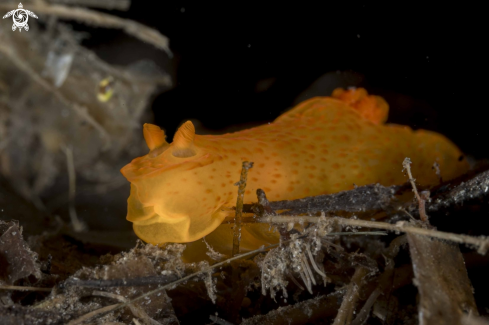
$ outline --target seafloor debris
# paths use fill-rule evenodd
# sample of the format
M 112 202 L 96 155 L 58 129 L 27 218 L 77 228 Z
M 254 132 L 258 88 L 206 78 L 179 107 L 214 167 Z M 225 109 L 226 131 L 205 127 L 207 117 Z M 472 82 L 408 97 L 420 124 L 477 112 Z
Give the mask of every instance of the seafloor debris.
M 66 159 L 61 150 L 70 147 L 73 151 L 74 165 L 77 175 L 87 181 L 98 183 L 106 183 L 122 177 L 115 166 L 123 165 L 121 155 L 139 156 L 138 148 L 143 148 L 139 122 L 150 97 L 159 86 L 162 90 L 171 86 L 170 78 L 150 61 L 144 61 L 125 67 L 115 67 L 101 60 L 93 53 L 79 44 L 83 36 L 52 18 L 45 26 L 33 20 L 32 24 L 38 24 L 27 33 L 16 33 L 0 32 L 0 174 L 9 180 L 16 190 L 42 209 L 44 205 L 40 197 L 55 185 L 61 185 L 60 176 L 66 174 Z M 98 97 L 100 82 L 111 77 L 111 100 L 100 101 Z M 80 13 L 81 9 L 71 11 L 61 6 L 51 7 L 43 4 L 42 8 L 53 18 L 64 12 Z M 91 18 L 83 15 L 80 20 Z
M 21 279 L 26 278 L 31 275 L 38 279 L 41 277 L 41 272 L 39 263 L 37 261 L 37 254 L 31 251 L 27 243 L 23 240 L 22 229 L 17 222 L 11 221 L 7 223 L 0 220 L 0 283 L 12 285 L 17 281 Z

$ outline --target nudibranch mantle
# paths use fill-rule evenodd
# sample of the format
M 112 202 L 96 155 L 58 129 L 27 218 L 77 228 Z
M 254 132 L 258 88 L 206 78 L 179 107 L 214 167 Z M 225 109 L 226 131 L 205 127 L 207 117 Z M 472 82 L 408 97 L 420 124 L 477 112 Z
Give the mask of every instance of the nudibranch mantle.
M 272 123 L 241 131 L 222 135 L 196 135 L 194 125 L 189 121 L 183 124 L 176 133 L 172 144 L 166 143 L 164 131 L 155 125 L 145 124 L 143 130 L 150 151 L 147 155 L 137 158 L 120 170 L 131 183 L 131 192 L 128 201 L 127 219 L 132 222 L 135 232 L 142 240 L 154 244 L 173 242 L 181 243 L 195 241 L 214 231 L 222 222 L 226 215 L 224 210 L 236 205 L 237 189 L 234 185 L 239 179 L 242 161 L 253 161 L 255 166 L 249 171 L 245 203 L 251 203 L 254 199 L 253 193 L 259 188 L 264 189 L 269 200 L 284 200 L 337 192 L 350 189 L 357 185 L 377 183 L 384 185 L 403 184 L 407 179 L 401 170 L 404 158 L 409 157 L 413 161 L 412 169 L 419 184 L 429 185 L 438 183 L 439 179 L 431 167 L 437 161 L 443 180 L 449 180 L 468 171 L 468 164 L 465 159 L 460 160 L 461 152 L 452 142 L 442 135 L 426 130 L 414 131 L 406 126 L 384 124 L 388 114 L 388 105 L 381 97 L 369 95 L 363 88 L 345 90 L 336 88 L 331 97 L 315 97 L 302 103 L 280 116 Z

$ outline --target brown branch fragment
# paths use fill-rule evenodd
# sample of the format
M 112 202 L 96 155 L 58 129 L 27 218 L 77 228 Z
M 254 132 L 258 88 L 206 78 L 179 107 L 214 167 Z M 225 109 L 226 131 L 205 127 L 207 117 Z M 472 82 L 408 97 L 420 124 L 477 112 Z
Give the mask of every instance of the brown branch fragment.
M 69 325 L 76 325 L 83 324 L 95 318 L 104 316 L 107 312 L 112 312 L 118 305 L 119 304 L 115 304 L 107 306 L 106 306 L 88 313 L 78 318 L 67 323 Z
M 438 231 L 436 230 L 407 226 L 405 222 L 400 222 L 395 225 L 383 222 L 377 222 L 354 219 L 349 219 L 337 217 L 328 217 L 290 216 L 269 216 L 258 219 L 257 221 L 263 223 L 297 223 L 302 221 L 304 222 L 317 223 L 321 221 L 327 220 L 346 226 L 361 227 L 365 227 L 381 229 L 392 231 L 416 234 L 455 242 L 461 244 L 466 244 L 475 246 L 480 254 L 484 255 L 489 249 L 489 239 L 484 236 L 477 237 L 459 234 Z
M 73 229 L 76 232 L 81 232 L 87 229 L 85 224 L 79 219 L 77 215 L 75 206 L 76 186 L 76 175 L 73 155 L 73 151 L 71 147 L 63 147 L 62 150 L 66 155 L 67 165 L 69 180 L 69 214 Z
M 242 325 L 259 325 L 263 324 L 272 325 L 286 324 L 293 325 L 297 325 L 307 323 L 313 323 L 316 321 L 323 321 L 326 319 L 335 315 L 340 305 L 341 299 L 346 290 L 342 288 L 330 294 L 307 300 L 291 305 L 282 307 L 272 311 L 265 315 L 257 315 L 248 319 L 243 320 Z
M 3 285 L 5 286 L 0 286 L 0 290 L 4 290 L 21 291 L 39 291 L 48 292 L 52 291 L 53 288 L 43 288 L 27 286 L 19 286 Z
M 295 214 L 321 212 L 334 212 L 338 211 L 351 212 L 382 211 L 387 209 L 392 203 L 395 193 L 402 189 L 402 186 L 397 186 L 385 187 L 379 184 L 374 184 L 354 188 L 352 190 L 326 195 L 321 195 L 294 200 L 274 201 L 270 202 L 270 208 L 275 211 L 280 210 L 287 210 L 286 214 Z M 245 204 L 243 210 L 246 213 L 256 213 L 255 208 L 255 204 Z
M 175 273 L 170 275 L 158 276 L 151 276 L 134 278 L 122 279 L 116 279 L 104 280 L 100 279 L 88 280 L 82 280 L 75 278 L 71 278 L 63 282 L 64 286 L 76 286 L 80 287 L 103 288 L 115 287 L 142 286 L 160 284 L 160 285 L 170 283 L 178 279 L 178 277 Z
M 102 1 L 98 0 L 49 0 L 50 3 L 54 3 L 67 5 L 86 6 L 84 7 L 100 8 L 108 10 L 115 10 L 126 11 L 130 8 L 131 2 L 130 0 L 106 0 Z
M 135 317 L 141 318 L 144 322 L 146 324 L 150 324 L 155 325 L 160 324 L 160 323 L 151 318 L 145 311 L 144 309 L 137 305 L 131 304 L 127 305 Z M 108 292 L 100 291 L 93 291 L 92 295 L 97 296 L 105 297 L 117 300 L 121 302 L 126 302 L 129 300 L 121 295 L 120 295 Z
M 446 191 L 446 187 L 439 189 L 444 191 L 434 195 L 431 201 L 427 206 L 428 211 L 436 211 L 448 208 L 454 205 L 461 204 L 469 200 L 480 198 L 489 194 L 489 171 L 485 171 L 480 173 L 468 180 L 465 180 Z
M 412 176 L 410 165 L 412 164 L 411 159 L 406 157 L 402 164 L 403 168 L 407 171 L 409 177 L 409 181 L 410 181 L 418 203 L 420 217 L 421 221 L 425 222 L 426 224 L 428 221 L 428 217 L 425 210 L 425 203 L 428 198 L 429 200 L 429 192 L 424 192 L 420 195 L 416 187 L 415 180 Z
M 108 28 L 118 29 L 122 29 L 128 34 L 148 43 L 153 45 L 157 48 L 163 50 L 172 58 L 173 55 L 169 48 L 169 39 L 163 35 L 158 31 L 131 20 L 121 18 L 111 15 L 79 7 L 70 7 L 59 5 L 51 5 L 41 2 L 36 2 L 29 5 L 29 9 L 39 15 L 52 15 L 62 19 L 74 20 L 91 25 Z M 11 10 L 11 4 L 0 4 L 0 9 Z
M 268 216 L 275 216 L 278 214 L 270 207 L 270 203 L 266 197 L 266 193 L 261 189 L 257 189 L 256 193 L 257 195 L 258 203 L 259 204 L 254 207 L 259 211 L 255 211 L 257 215 Z M 288 230 L 286 226 L 279 226 L 278 229 L 280 236 L 281 243 L 282 242 L 290 239 L 290 235 Z M 264 211 L 260 211 L 260 208 L 264 209 L 262 210 Z
M 233 234 L 233 243 L 232 256 L 239 254 L 239 248 L 241 236 L 241 228 L 243 208 L 243 202 L 245 191 L 247 178 L 248 170 L 253 167 L 253 162 L 243 161 L 242 166 L 241 174 L 239 182 L 235 183 L 235 186 L 239 186 L 238 189 L 238 193 L 236 207 L 236 213 L 234 221 L 235 221 L 234 225 Z
M 358 267 L 355 271 L 347 290 L 346 294 L 343 298 L 342 303 L 334 322 L 333 325 L 339 325 L 350 324 L 352 319 L 355 306 L 359 296 L 358 295 L 362 282 L 363 278 L 367 275 L 368 269 L 362 267 Z

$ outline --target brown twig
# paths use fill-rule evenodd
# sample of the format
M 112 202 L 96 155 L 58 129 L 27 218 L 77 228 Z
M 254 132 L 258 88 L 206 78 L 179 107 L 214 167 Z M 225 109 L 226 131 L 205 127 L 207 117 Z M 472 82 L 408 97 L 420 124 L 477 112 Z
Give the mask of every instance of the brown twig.
M 37 14 L 52 15 L 62 19 L 74 20 L 91 25 L 107 28 L 120 29 L 124 30 L 128 34 L 148 43 L 153 45 L 159 49 L 164 50 L 170 57 L 174 56 L 169 48 L 169 39 L 156 30 L 131 20 L 121 18 L 107 14 L 83 8 L 77 8 L 58 5 L 51 5 L 41 2 L 37 2 L 29 5 L 29 9 Z M 12 3 L 7 4 L 0 4 L 1 9 L 12 10 Z
M 88 313 L 74 320 L 69 322 L 68 325 L 77 325 L 85 323 L 95 318 L 104 316 L 105 314 L 113 311 L 120 304 L 114 304 L 112 305 L 106 306 Z
M 423 222 L 427 223 L 428 221 L 428 217 L 426 213 L 425 208 L 426 198 L 428 197 L 429 200 L 429 193 L 423 192 L 422 195 L 419 194 L 416 187 L 415 180 L 412 175 L 410 166 L 412 163 L 410 159 L 411 158 L 406 157 L 403 162 L 402 164 L 403 168 L 407 171 L 409 177 L 409 181 L 410 181 L 418 203 L 420 218 Z
M 54 3 L 67 5 L 86 6 L 84 7 L 102 8 L 108 10 L 115 10 L 126 11 L 130 8 L 131 2 L 130 0 L 106 0 L 102 1 L 98 0 L 49 0 L 50 3 Z
M 403 190 L 405 186 L 397 186 L 385 187 L 379 184 L 370 184 L 372 185 L 360 186 L 348 191 L 344 191 L 332 194 L 314 196 L 293 200 L 273 201 L 269 202 L 270 208 L 275 211 L 283 210 L 287 210 L 287 214 L 312 213 L 321 211 L 326 212 L 334 212 L 338 211 L 358 213 L 369 211 L 384 211 L 393 205 L 393 199 L 396 192 Z M 256 213 L 254 204 L 244 204 L 243 211 L 246 213 Z
M 342 303 L 334 322 L 333 325 L 341 325 L 350 324 L 351 322 L 356 303 L 358 299 L 358 293 L 360 289 L 362 282 L 363 278 L 367 275 L 368 269 L 362 267 L 358 267 L 355 272 L 348 287 L 346 294 L 343 298 Z
M 65 281 L 64 284 L 65 287 L 72 286 L 98 288 L 122 287 L 133 286 L 143 286 L 159 284 L 166 284 L 178 280 L 178 276 L 175 273 L 170 275 L 152 276 L 134 278 L 124 279 L 108 279 L 110 280 L 96 279 L 82 280 L 75 278 L 71 278 Z
M 241 236 L 241 228 L 243 208 L 243 202 L 245 191 L 247 178 L 248 170 L 253 167 L 253 162 L 243 161 L 241 173 L 240 177 L 240 181 L 234 184 L 235 186 L 239 186 L 236 207 L 236 212 L 234 225 L 233 236 L 233 243 L 232 256 L 239 254 L 239 248 Z
M 74 232 L 81 232 L 86 230 L 86 225 L 79 219 L 77 215 L 75 206 L 76 186 L 76 174 L 74 165 L 73 150 L 69 147 L 62 147 L 62 151 L 66 154 L 67 165 L 69 180 L 69 214 Z
M 128 306 L 131 311 L 135 317 L 141 318 L 144 322 L 145 324 L 149 324 L 153 325 L 161 324 L 153 319 L 148 315 L 144 309 L 137 305 L 133 304 L 129 304 Z M 93 291 L 91 295 L 98 296 L 109 298 L 117 300 L 121 302 L 126 302 L 129 300 L 121 295 L 103 291 Z
M 53 288 L 44 288 L 25 286 L 20 286 L 2 285 L 4 286 L 0 286 L 0 290 L 4 290 L 23 291 L 38 291 L 49 292 L 53 290 Z
M 270 203 L 266 197 L 266 193 L 261 189 L 257 189 L 256 194 L 257 194 L 258 204 L 260 204 L 256 207 L 260 207 L 263 208 L 263 211 L 258 211 L 257 215 L 268 216 L 275 216 L 278 214 L 270 207 Z M 283 242 L 290 239 L 290 234 L 286 226 L 279 226 L 278 229 L 280 236 L 280 241 Z
M 326 217 L 292 216 L 270 216 L 258 219 L 257 221 L 263 223 L 297 223 L 302 221 L 304 222 L 317 223 L 322 220 L 326 220 L 346 226 L 375 228 L 398 232 L 417 234 L 450 241 L 462 244 L 466 244 L 476 246 L 479 253 L 485 255 L 489 247 L 489 240 L 486 236 L 476 237 L 459 234 L 443 232 L 435 230 L 415 227 L 405 225 L 409 223 L 401 222 L 395 225 L 382 222 L 377 222 L 353 219 L 349 219 L 337 217 Z

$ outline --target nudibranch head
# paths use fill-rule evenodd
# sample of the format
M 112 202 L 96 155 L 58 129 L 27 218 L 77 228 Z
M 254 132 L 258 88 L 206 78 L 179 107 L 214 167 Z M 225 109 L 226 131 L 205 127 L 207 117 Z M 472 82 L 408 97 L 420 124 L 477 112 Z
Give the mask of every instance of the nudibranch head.
M 165 141 L 165 133 L 157 125 L 145 124 L 143 128 L 143 134 L 150 151 L 147 155 L 137 158 L 121 169 L 122 174 L 131 182 L 131 192 L 128 201 L 128 207 L 127 220 L 133 222 L 133 228 L 137 235 L 145 241 L 154 244 L 160 244 L 164 242 L 190 242 L 201 238 L 214 230 L 225 219 L 218 202 L 203 209 L 197 198 L 199 194 L 195 189 L 194 184 L 206 182 L 202 176 L 210 164 L 221 159 L 217 153 L 206 147 L 204 138 L 195 135 L 195 128 L 189 120 L 181 126 L 175 135 L 173 143 L 169 144 Z

